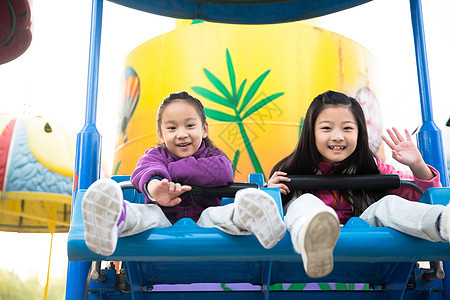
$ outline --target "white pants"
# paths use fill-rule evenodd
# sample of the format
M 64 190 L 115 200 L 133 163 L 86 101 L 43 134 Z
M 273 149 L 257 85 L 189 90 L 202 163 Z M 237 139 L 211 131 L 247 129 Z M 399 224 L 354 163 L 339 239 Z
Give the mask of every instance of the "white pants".
M 407 200 L 395 195 L 388 195 L 371 205 L 362 213 L 360 217 L 371 225 L 378 227 L 389 227 L 409 235 L 432 241 L 444 241 L 439 234 L 437 223 L 441 214 L 446 207 L 442 205 L 431 205 Z
M 437 227 L 438 220 L 445 207 L 441 205 L 432 205 L 410 201 L 394 195 L 388 195 L 371 205 L 364 211 L 360 217 L 371 225 L 378 227 L 388 227 L 409 235 L 432 241 L 444 241 L 439 234 Z M 302 220 L 307 214 L 312 213 L 323 205 L 325 205 L 322 200 L 311 194 L 304 194 L 291 202 L 289 206 L 285 217 L 286 227 L 292 233 L 299 233 L 299 227 L 303 225 Z
M 170 227 L 172 225 L 158 205 L 152 204 L 138 204 L 125 201 L 126 207 L 126 217 L 125 226 L 123 231 L 121 237 L 129 236 L 137 234 L 149 229 Z M 234 203 L 232 203 L 224 206 L 210 207 L 203 211 L 197 223 L 198 226 L 208 228 L 217 228 L 226 233 L 234 235 L 249 235 L 251 233 L 238 227 L 233 220 L 234 210 Z
M 296 199 L 288 203 L 287 211 L 285 217 L 286 228 L 291 234 L 292 240 L 297 239 L 296 235 L 300 232 L 300 228 L 303 227 L 305 221 L 310 214 L 314 214 L 321 206 L 325 206 L 324 202 L 317 197 L 311 194 L 302 194 L 302 195 Z

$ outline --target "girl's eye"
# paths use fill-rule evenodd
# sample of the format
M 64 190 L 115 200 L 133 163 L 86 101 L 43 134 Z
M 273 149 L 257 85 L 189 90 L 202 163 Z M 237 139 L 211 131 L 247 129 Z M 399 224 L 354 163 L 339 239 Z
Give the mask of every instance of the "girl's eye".
M 169 130 L 175 130 L 175 127 L 173 126 L 171 126 L 166 128 Z
M 325 126 L 320 129 L 325 130 L 329 130 L 332 128 L 328 126 Z
M 344 130 L 348 131 L 353 130 L 353 127 L 345 127 Z
M 188 124 L 187 127 L 190 128 L 194 127 L 196 125 L 194 124 Z

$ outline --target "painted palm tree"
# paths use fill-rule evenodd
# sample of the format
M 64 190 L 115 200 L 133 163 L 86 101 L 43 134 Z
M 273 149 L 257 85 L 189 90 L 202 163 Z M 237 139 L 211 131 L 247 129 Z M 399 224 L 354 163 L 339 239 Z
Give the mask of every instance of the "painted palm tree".
M 203 97 L 218 104 L 222 105 L 233 110 L 235 115 L 228 114 L 220 111 L 205 108 L 205 112 L 208 117 L 215 120 L 225 122 L 233 122 L 237 124 L 245 146 L 248 152 L 254 168 L 257 173 L 264 173 L 257 156 L 251 144 L 243 123 L 244 120 L 263 107 L 284 94 L 285 93 L 276 93 L 264 98 L 248 108 L 247 107 L 255 95 L 264 80 L 268 75 L 270 70 L 266 71 L 253 82 L 244 95 L 244 89 L 248 79 L 244 79 L 238 88 L 236 82 L 236 78 L 230 54 L 227 48 L 226 53 L 226 58 L 230 82 L 231 91 L 215 76 L 211 72 L 205 68 L 204 72 L 209 80 L 221 95 L 218 94 L 202 87 L 192 87 L 192 90 Z

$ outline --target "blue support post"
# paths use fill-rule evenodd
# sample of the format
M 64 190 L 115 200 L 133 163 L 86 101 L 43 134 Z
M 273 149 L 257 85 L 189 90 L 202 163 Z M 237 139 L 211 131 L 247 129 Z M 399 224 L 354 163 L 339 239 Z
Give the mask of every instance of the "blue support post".
M 75 205 L 76 193 L 81 189 L 87 189 L 89 185 L 100 177 L 100 167 L 101 137 L 95 125 L 96 120 L 97 102 L 98 83 L 100 48 L 102 22 L 103 0 L 93 0 L 92 5 L 90 43 L 90 50 L 88 70 L 87 91 L 86 103 L 85 124 L 83 128 L 77 136 L 74 182 L 74 189 L 72 201 L 72 215 Z M 69 261 L 66 286 L 66 299 L 84 299 L 87 277 L 91 264 L 90 262 L 73 261 Z
M 262 283 L 263 281 L 262 290 L 262 295 L 261 299 L 264 300 L 269 300 L 270 298 L 270 289 L 271 281 L 272 265 L 272 261 L 265 261 L 267 262 L 263 262 L 262 267 L 263 267 L 262 274 Z
M 426 47 L 422 15 L 421 0 L 411 0 L 410 2 L 412 23 L 414 38 L 417 68 L 421 107 L 423 124 L 418 134 L 418 146 L 424 158 L 425 162 L 436 168 L 441 173 L 441 181 L 443 186 L 449 186 L 448 177 L 443 148 L 443 143 L 441 130 L 434 123 L 431 97 L 429 79 L 427 58 Z
M 129 262 L 125 262 L 125 267 L 127 274 L 127 279 L 130 286 L 131 298 L 133 300 L 142 300 L 143 298 L 143 292 L 142 288 L 143 282 L 139 266 L 137 262 L 133 261 L 127 261 Z
M 434 122 L 433 117 L 428 69 L 426 46 L 424 30 L 421 0 L 410 0 L 410 6 L 415 48 L 417 69 L 420 97 L 423 124 L 418 134 L 418 147 L 423 156 L 425 162 L 435 167 L 440 173 L 441 182 L 444 187 L 449 187 L 448 174 L 444 156 L 442 134 Z M 442 281 L 444 290 L 444 299 L 450 299 L 450 276 L 446 276 Z M 444 270 L 448 275 L 450 272 L 450 262 L 444 262 Z

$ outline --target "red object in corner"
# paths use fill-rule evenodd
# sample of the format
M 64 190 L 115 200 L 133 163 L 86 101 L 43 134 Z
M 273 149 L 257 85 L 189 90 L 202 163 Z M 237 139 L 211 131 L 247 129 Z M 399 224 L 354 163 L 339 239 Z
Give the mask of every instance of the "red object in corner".
M 0 0 L 0 64 L 3 64 L 13 60 L 23 54 L 28 48 L 31 42 L 32 36 L 30 28 L 31 24 L 31 14 L 29 2 L 28 0 Z

